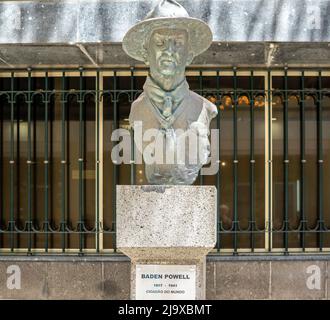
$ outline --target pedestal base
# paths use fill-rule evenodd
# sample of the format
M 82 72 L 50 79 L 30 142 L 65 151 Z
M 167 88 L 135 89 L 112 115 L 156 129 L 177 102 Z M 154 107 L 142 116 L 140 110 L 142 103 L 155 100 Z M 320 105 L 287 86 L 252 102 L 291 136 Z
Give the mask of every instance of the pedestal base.
M 117 186 L 117 243 L 118 249 L 131 258 L 131 299 L 159 299 L 166 300 L 177 299 L 205 299 L 205 257 L 208 252 L 213 249 L 216 241 L 216 188 L 212 186 Z

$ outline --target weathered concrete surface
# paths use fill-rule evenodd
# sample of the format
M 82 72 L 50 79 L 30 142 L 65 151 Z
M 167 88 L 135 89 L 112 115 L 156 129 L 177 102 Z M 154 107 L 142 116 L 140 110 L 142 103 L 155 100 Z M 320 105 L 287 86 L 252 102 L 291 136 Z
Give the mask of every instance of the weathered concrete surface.
M 128 57 L 121 48 L 121 42 L 124 35 L 129 28 L 144 17 L 157 0 L 128 1 L 124 0 L 94 0 L 86 1 L 43 0 L 39 1 L 0 1 L 0 68 L 17 67 L 31 67 L 78 66 L 95 67 L 139 65 L 139 62 Z M 193 64 L 201 65 L 267 67 L 285 66 L 298 66 L 321 67 L 330 65 L 330 0 L 178 0 L 184 5 L 191 16 L 202 19 L 209 24 L 213 32 L 213 46 L 195 59 Z
M 47 283 L 47 264 L 42 262 L 24 262 L 19 264 L 8 261 L 0 262 L 0 299 L 44 299 L 48 296 Z M 11 284 L 10 277 L 13 273 L 9 267 L 13 265 L 18 265 L 20 269 L 21 275 L 21 289 L 18 290 L 14 289 L 9 290 L 7 287 L 7 281 L 9 281 Z
M 85 54 L 84 55 L 77 46 L 63 45 L 58 46 L 32 45 L 11 45 L 7 46 L 0 46 L 0 57 L 2 66 L 21 66 L 62 65 L 83 65 L 92 64 Z
M 270 275 L 268 262 L 242 262 L 238 263 L 232 262 L 225 262 L 221 263 L 216 263 L 215 292 L 215 299 L 267 299 L 269 296 L 269 285 Z
M 57 0 L 45 1 L 1 1 L 0 6 L 0 43 L 49 43 L 120 42 L 128 29 L 138 21 L 144 18 L 147 13 L 155 4 L 157 0 L 126 1 L 122 0 L 61 1 Z M 330 41 L 330 0 L 201 0 L 179 0 L 192 17 L 200 18 L 209 24 L 213 32 L 215 41 Z
M 130 263 L 122 262 L 115 262 L 111 263 L 102 263 L 102 284 L 103 298 L 111 300 L 117 299 L 115 300 L 129 299 L 130 295 L 130 282 L 128 281 L 130 276 Z
M 312 263 L 307 261 L 301 262 L 296 261 L 296 262 L 285 263 L 281 262 L 272 262 L 271 267 L 272 280 L 271 287 L 271 299 L 322 299 L 326 298 L 326 291 L 325 286 L 327 277 L 326 276 L 326 263 L 318 261 Z M 321 279 L 320 280 L 320 288 L 312 289 L 308 287 L 313 284 L 313 282 L 310 284 L 306 282 L 308 277 L 310 277 L 316 270 L 320 270 Z M 286 278 L 286 281 L 281 281 Z
M 129 288 L 130 264 L 128 261 L 101 262 L 84 262 L 84 259 L 79 259 L 75 261 L 57 261 L 54 258 L 53 261 L 36 262 L 28 260 L 22 261 L 0 261 L 0 299 L 77 299 L 81 300 L 88 299 L 99 299 L 114 300 L 129 299 Z M 7 268 L 12 265 L 19 266 L 21 273 L 21 289 L 7 289 L 7 281 L 11 274 L 7 273 Z
M 98 299 L 102 298 L 102 288 L 100 288 L 102 283 L 102 265 L 98 263 L 76 263 L 54 262 L 47 263 L 47 287 L 48 291 L 47 294 L 54 299 L 71 299 L 74 295 L 78 299 L 86 299 L 90 298 L 94 299 Z
M 216 299 L 216 263 L 212 261 L 208 261 L 206 265 L 206 299 L 208 300 L 212 300 Z
M 205 67 L 209 66 L 226 67 L 272 67 L 295 66 L 302 67 L 306 66 L 311 67 L 330 67 L 330 44 L 326 43 L 288 43 L 236 42 L 219 42 L 213 43 L 207 51 L 195 58 L 192 64 Z M 122 49 L 121 44 L 106 44 L 108 43 L 96 44 L 88 43 L 83 45 L 58 44 L 38 45 L 0 45 L 0 69 L 15 67 L 20 68 L 33 67 L 31 68 L 68 66 L 77 67 L 81 66 L 88 67 L 122 67 L 135 66 L 140 67 L 144 65 L 126 55 Z
M 20 257 L 0 257 L 0 299 L 130 299 L 130 262 L 128 258 L 123 256 L 109 257 L 74 257 L 52 256 L 50 257 Z M 206 268 L 206 299 L 329 299 L 329 279 L 330 257 L 325 256 L 320 259 L 314 256 L 276 257 L 220 257 L 208 256 Z M 21 289 L 7 289 L 7 283 L 8 277 L 7 268 L 12 265 L 20 266 L 21 273 Z
M 216 242 L 216 188 L 212 186 L 166 185 L 117 185 L 116 211 L 117 215 L 117 247 L 124 252 L 137 249 L 146 252 L 145 256 L 140 253 L 133 258 L 149 259 L 159 259 L 163 256 L 158 251 L 168 249 L 169 253 L 168 259 L 180 259 L 175 249 L 181 249 L 181 258 L 192 258 L 196 259 L 201 257 L 213 248 Z

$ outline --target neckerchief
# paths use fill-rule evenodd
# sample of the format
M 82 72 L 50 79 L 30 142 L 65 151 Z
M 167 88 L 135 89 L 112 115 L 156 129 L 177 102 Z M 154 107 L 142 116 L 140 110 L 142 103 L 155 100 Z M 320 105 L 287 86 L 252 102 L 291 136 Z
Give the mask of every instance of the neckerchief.
M 174 90 L 168 91 L 163 90 L 150 76 L 148 76 L 144 85 L 143 88 L 146 95 L 149 99 L 153 107 L 154 112 L 161 125 L 161 127 L 166 129 L 172 126 L 173 123 L 183 109 L 182 106 L 182 102 L 185 97 L 189 92 L 189 86 L 185 78 Z

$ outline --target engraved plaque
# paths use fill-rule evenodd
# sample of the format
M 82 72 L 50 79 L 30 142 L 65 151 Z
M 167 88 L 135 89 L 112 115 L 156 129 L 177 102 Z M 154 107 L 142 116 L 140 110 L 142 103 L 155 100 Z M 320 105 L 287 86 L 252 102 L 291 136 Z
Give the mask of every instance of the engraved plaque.
M 136 300 L 195 300 L 196 296 L 196 265 L 136 265 Z

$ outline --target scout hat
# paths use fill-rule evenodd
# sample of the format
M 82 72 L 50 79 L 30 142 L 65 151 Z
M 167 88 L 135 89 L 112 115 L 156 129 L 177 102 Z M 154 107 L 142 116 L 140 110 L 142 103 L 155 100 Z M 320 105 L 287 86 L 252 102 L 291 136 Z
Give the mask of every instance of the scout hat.
M 212 41 L 212 33 L 208 25 L 200 19 L 190 17 L 187 11 L 180 4 L 173 0 L 161 0 L 157 5 L 145 18 L 145 19 L 135 25 L 128 30 L 123 39 L 123 49 L 128 55 L 139 61 L 144 61 L 145 52 L 144 43 L 149 40 L 151 35 L 154 30 L 163 28 L 178 29 L 183 29 L 188 32 L 190 44 L 190 49 L 195 57 L 208 49 Z

